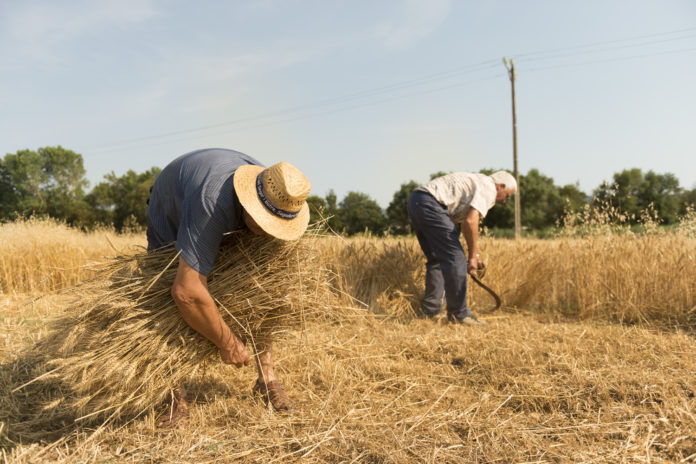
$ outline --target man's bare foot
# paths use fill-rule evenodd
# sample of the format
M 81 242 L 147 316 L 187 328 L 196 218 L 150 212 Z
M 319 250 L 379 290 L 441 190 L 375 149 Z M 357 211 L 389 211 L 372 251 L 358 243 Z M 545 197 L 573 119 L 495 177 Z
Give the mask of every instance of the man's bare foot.
M 280 411 L 292 411 L 295 409 L 294 404 L 290 398 L 286 394 L 283 386 L 280 382 L 276 381 L 263 382 L 262 379 L 258 379 L 253 388 L 254 392 L 262 396 L 271 403 L 275 410 Z
M 174 392 L 170 401 L 168 402 L 166 410 L 161 414 L 157 420 L 157 427 L 161 429 L 171 429 L 181 427 L 188 424 L 189 412 L 189 404 L 186 397 L 186 391 L 182 388 Z

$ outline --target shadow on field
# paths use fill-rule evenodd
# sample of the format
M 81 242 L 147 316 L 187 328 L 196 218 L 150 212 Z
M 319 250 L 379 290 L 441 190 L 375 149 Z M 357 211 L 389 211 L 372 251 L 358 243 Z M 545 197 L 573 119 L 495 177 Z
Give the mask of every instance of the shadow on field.
M 71 390 L 58 380 L 50 376 L 50 369 L 46 367 L 49 358 L 30 351 L 10 362 L 0 364 L 0 449 L 9 452 L 19 444 L 43 444 L 55 442 L 78 432 L 90 432 L 97 429 L 104 422 L 104 415 L 80 420 L 76 409 L 70 405 Z M 185 384 L 192 405 L 204 405 L 213 403 L 221 397 L 228 397 L 239 393 L 230 388 L 229 384 L 211 375 L 198 375 L 186 380 Z M 139 418 L 132 416 L 122 416 L 109 422 L 115 425 L 125 424 Z M 252 385 L 249 385 L 249 397 Z
M 0 421 L 4 426 L 0 433 L 0 448 L 9 451 L 18 443 L 33 443 L 55 441 L 73 432 L 80 426 L 74 422 L 75 413 L 63 405 L 66 394 L 65 390 L 56 380 L 45 377 L 32 382 L 40 373 L 45 365 L 46 359 L 30 352 L 12 361 L 0 365 Z
M 58 441 L 78 432 L 89 433 L 99 428 L 104 422 L 104 415 L 96 415 L 92 418 L 79 418 L 77 409 L 71 405 L 71 390 L 57 379 L 51 377 L 51 371 L 47 366 L 48 356 L 41 356 L 32 351 L 10 362 L 0 364 L 0 449 L 9 452 L 19 444 L 44 444 Z M 195 387 L 197 401 L 203 401 L 214 392 L 223 391 L 225 386 L 217 385 L 207 385 L 207 390 Z M 118 425 L 130 422 L 137 417 L 120 417 L 109 422 Z
M 193 404 L 207 404 L 214 403 L 219 397 L 223 397 L 227 398 L 235 394 L 230 388 L 228 383 L 223 382 L 218 379 L 214 379 L 209 376 L 202 378 L 193 378 L 186 381 L 185 384 L 190 399 Z M 252 384 L 249 387 L 249 391 L 251 391 Z

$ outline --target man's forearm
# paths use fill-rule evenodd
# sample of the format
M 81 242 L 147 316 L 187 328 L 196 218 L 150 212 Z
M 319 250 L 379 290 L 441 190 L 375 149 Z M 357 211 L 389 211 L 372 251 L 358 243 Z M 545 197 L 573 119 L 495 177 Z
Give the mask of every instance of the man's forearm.
M 214 301 L 210 298 L 206 301 L 205 299 L 189 300 L 176 300 L 176 304 L 180 311 L 185 322 L 200 334 L 220 348 L 226 346 L 230 341 L 235 336 L 220 315 Z
M 207 282 L 207 277 L 201 274 L 180 258 L 179 267 L 171 292 L 173 298 L 183 318 L 187 324 L 219 348 L 222 361 L 228 364 L 233 364 L 238 367 L 248 364 L 250 360 L 243 343 L 231 330 L 220 315 L 214 300 L 208 291 Z
M 469 211 L 465 219 L 461 224 L 464 237 L 467 244 L 469 261 L 470 260 L 478 255 L 478 229 L 480 218 L 480 213 L 473 206 Z
M 478 223 L 473 227 L 469 220 L 462 222 L 462 232 L 464 236 L 467 246 L 469 257 L 474 256 L 478 254 L 477 244 L 478 240 Z

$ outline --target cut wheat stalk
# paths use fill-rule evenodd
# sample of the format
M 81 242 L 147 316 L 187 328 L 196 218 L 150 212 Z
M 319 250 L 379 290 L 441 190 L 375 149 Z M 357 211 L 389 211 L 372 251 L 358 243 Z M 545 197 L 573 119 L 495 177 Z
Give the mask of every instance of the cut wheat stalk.
M 141 415 L 163 401 L 177 385 L 217 358 L 217 348 L 187 325 L 180 315 L 169 291 L 177 271 L 176 260 L 179 254 L 172 247 L 152 252 L 120 257 L 103 265 L 95 278 L 74 288 L 81 298 L 54 323 L 52 334 L 32 348 L 45 359 L 37 379 L 55 381 L 68 392 L 67 397 L 51 410 L 50 414 L 70 415 L 80 420 Z M 335 277 L 322 263 L 315 249 L 316 232 L 311 232 L 299 241 L 287 242 L 236 231 L 224 241 L 208 281 L 209 292 L 217 302 L 222 317 L 237 335 L 250 346 L 255 346 L 258 339 L 267 339 L 301 325 L 309 318 L 319 318 L 346 311 L 347 304 L 331 283 Z

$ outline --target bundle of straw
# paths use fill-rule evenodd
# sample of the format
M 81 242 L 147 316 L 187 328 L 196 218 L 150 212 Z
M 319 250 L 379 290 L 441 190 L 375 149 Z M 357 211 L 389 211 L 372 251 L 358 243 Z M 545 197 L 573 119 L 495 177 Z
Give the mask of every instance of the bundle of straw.
M 204 362 L 217 359 L 218 348 L 190 328 L 183 320 L 170 295 L 170 288 L 178 268 L 178 254 L 171 248 L 160 251 L 119 258 L 103 266 L 99 277 L 83 284 L 76 289 L 82 298 L 56 324 L 54 333 L 35 347 L 39 352 L 51 354 L 43 379 L 58 380 L 69 392 L 60 408 L 71 410 L 77 419 L 135 417 L 162 402 L 171 390 L 202 367 Z M 208 280 L 208 288 L 228 326 L 253 349 L 254 339 L 269 336 L 299 325 L 307 318 L 334 314 L 340 306 L 332 284 L 332 274 L 325 269 L 315 249 L 316 235 L 311 234 L 298 241 L 286 242 L 252 235 L 246 232 L 235 232 L 224 242 Z

